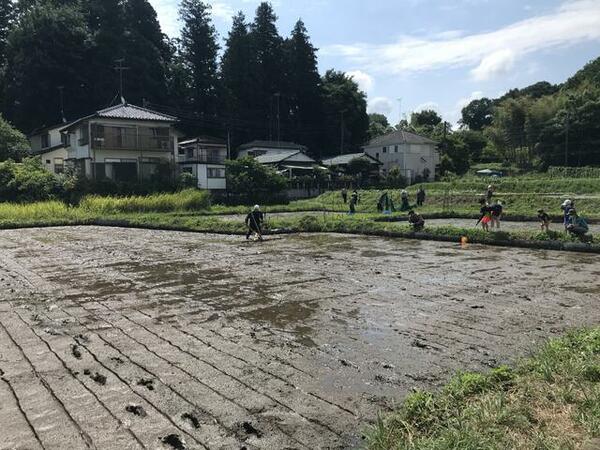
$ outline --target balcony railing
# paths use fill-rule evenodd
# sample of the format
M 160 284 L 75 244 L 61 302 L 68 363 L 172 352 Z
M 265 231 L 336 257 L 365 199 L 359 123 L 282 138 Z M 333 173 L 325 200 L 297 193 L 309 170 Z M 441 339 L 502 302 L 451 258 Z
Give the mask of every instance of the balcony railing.
M 121 149 L 147 151 L 173 151 L 173 142 L 169 135 L 161 135 L 142 133 L 134 129 L 118 129 L 118 131 L 114 131 L 107 127 L 101 132 L 92 132 L 92 138 L 91 140 L 93 149 Z
M 187 151 L 183 154 L 178 154 L 178 162 L 202 163 L 209 164 L 225 164 L 226 156 L 227 155 L 213 152 L 199 151 L 194 150 L 193 152 Z

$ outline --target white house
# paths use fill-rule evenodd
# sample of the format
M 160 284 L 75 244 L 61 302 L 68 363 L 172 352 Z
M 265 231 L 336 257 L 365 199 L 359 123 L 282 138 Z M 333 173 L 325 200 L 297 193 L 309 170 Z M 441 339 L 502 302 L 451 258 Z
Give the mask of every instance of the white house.
M 184 141 L 179 143 L 177 161 L 180 172 L 192 174 L 197 180 L 197 187 L 201 189 L 216 190 L 222 190 L 226 189 L 226 181 L 225 177 L 226 171 L 224 163 L 227 157 L 227 146 L 225 141 L 209 137 L 200 137 L 193 139 Z
M 68 139 L 59 131 L 66 126 L 66 122 L 60 124 L 35 130 L 28 136 L 31 148 L 31 153 L 41 157 L 42 164 L 49 172 L 57 174 L 63 173 L 65 168 L 65 162 L 68 157 L 65 140 Z
M 147 180 L 154 172 L 160 164 L 174 164 L 174 154 L 179 134 L 174 128 L 177 118 L 165 114 L 125 103 L 121 103 L 69 123 L 37 131 L 29 137 L 34 153 L 40 155 L 47 168 L 54 172 L 62 170 L 60 164 L 73 166 L 86 176 L 93 179 L 108 179 L 127 182 Z
M 422 176 L 428 173 L 428 179 L 432 180 L 435 175 L 436 168 L 440 161 L 440 157 L 437 148 L 437 143 L 430 139 L 407 131 L 399 130 L 386 135 L 375 138 L 363 147 L 364 152 L 382 163 L 381 169 L 382 175 L 386 175 L 393 167 L 398 167 L 402 175 L 412 182 L 418 175 Z

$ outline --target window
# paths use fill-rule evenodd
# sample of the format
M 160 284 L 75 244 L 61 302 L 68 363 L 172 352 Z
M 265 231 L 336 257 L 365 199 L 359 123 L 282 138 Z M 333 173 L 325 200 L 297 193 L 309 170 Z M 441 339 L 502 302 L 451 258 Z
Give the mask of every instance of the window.
M 193 173 L 193 168 L 191 167 L 183 167 L 182 169 L 182 173 L 186 173 L 191 174 Z
M 71 137 L 69 133 L 62 133 L 61 136 L 61 141 L 64 147 L 69 147 L 70 145 L 70 139 Z
M 383 153 L 387 153 L 387 147 L 383 147 Z
M 376 159 L 380 160 L 379 159 L 380 154 L 378 153 L 377 152 L 375 156 L 376 158 Z
M 186 157 L 189 159 L 193 159 L 194 157 L 194 148 L 192 147 L 190 147 L 186 149 Z
M 225 169 L 223 168 L 207 168 L 207 178 L 225 178 Z
M 46 164 L 49 164 L 47 165 L 51 164 L 51 160 L 47 159 L 46 162 Z
M 59 174 L 64 173 L 64 162 L 63 158 L 54 158 L 54 170 L 55 174 Z
M 50 147 L 50 137 L 48 133 L 41 135 L 41 148 L 46 148 Z
M 398 145 L 395 145 L 394 148 L 395 153 L 399 152 L 398 151 Z

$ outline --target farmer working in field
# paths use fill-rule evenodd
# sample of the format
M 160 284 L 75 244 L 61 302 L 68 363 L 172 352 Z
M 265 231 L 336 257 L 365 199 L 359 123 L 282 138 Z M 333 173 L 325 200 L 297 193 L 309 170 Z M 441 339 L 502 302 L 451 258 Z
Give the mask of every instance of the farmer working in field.
M 345 188 L 344 187 L 341 191 L 341 195 L 343 200 L 343 203 L 346 204 L 347 202 L 347 189 Z
M 248 229 L 246 236 L 247 241 L 253 233 L 257 235 L 259 240 L 263 241 L 262 234 L 262 225 L 264 218 L 263 214 L 260 210 L 259 205 L 255 205 L 252 212 L 248 214 L 245 220 L 245 223 Z
M 416 194 L 416 198 L 417 206 L 423 206 L 423 205 L 425 201 L 426 195 L 425 191 L 422 186 L 420 186 Z
M 358 204 L 359 198 L 358 193 L 355 189 L 350 197 L 349 208 L 349 214 L 354 214 L 356 211 L 356 205 Z
M 491 220 L 491 225 L 490 225 L 493 230 L 494 226 L 499 230 L 500 228 L 500 220 L 503 212 L 503 208 L 502 204 L 500 200 L 499 199 L 496 203 L 490 206 L 491 216 L 492 222 Z
M 575 209 L 570 209 L 568 213 L 569 219 L 568 223 L 566 228 L 568 233 L 572 234 L 583 240 L 584 237 L 589 230 L 589 228 L 586 222 L 583 218 L 578 215 Z
M 401 195 L 401 211 L 406 211 L 410 210 L 410 206 L 408 193 L 406 190 L 402 190 Z
M 425 221 L 421 215 L 412 210 L 410 210 L 408 214 L 408 220 L 409 224 L 414 231 L 422 231 L 425 225 Z

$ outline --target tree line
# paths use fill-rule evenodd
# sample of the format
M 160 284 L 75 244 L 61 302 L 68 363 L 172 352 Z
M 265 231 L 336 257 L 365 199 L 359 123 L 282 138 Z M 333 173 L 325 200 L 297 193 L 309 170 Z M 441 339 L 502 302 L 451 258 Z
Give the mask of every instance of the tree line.
M 436 111 L 428 110 L 413 113 L 409 121 L 404 121 L 392 128 L 386 118 L 379 114 L 370 114 L 369 134 L 373 137 L 397 129 L 404 129 L 428 136 L 438 141 L 441 154 L 440 172 L 462 174 L 468 170 L 471 164 L 497 162 L 524 170 L 545 170 L 551 166 L 600 166 L 600 58 L 591 62 L 562 84 L 556 85 L 543 81 L 521 89 L 513 89 L 497 99 L 483 98 L 472 101 L 462 109 L 459 127 L 456 131 Z
M 118 102 L 119 77 L 114 67 L 123 65 L 123 92 L 128 102 L 170 113 L 180 118 L 180 125 L 188 135 L 207 134 L 230 138 L 234 146 L 254 139 L 287 140 L 305 144 L 314 157 L 357 149 L 367 138 L 368 124 L 366 96 L 352 79 L 342 72 L 331 70 L 320 76 L 317 66 L 317 49 L 313 46 L 304 23 L 299 19 L 288 37 L 281 36 L 277 28 L 277 17 L 271 3 L 263 2 L 257 7 L 255 16 L 251 21 L 240 12 L 233 18 L 232 27 L 222 45 L 212 21 L 210 4 L 199 0 L 182 0 L 179 10 L 182 27 L 179 37 L 169 38 L 162 32 L 155 10 L 146 0 L 0 0 L 0 110 L 5 118 L 26 133 L 40 126 L 57 124 L 64 118 L 73 119 Z

